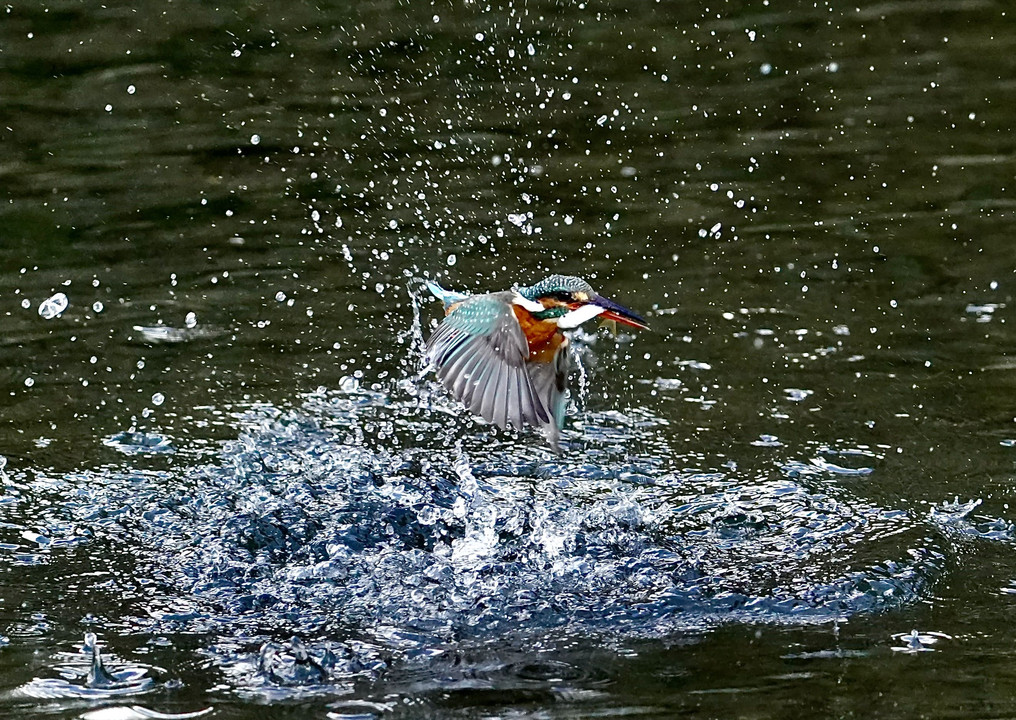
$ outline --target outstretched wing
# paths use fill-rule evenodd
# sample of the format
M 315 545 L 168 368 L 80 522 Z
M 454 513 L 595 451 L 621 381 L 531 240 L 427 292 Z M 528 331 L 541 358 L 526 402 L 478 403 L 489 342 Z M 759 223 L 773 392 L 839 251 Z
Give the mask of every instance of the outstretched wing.
M 437 376 L 454 397 L 473 412 L 503 428 L 509 423 L 519 428 L 527 424 L 546 425 L 552 421 L 552 413 L 534 390 L 527 366 L 530 347 L 510 305 L 510 296 L 501 297 L 499 293 L 469 297 L 456 306 L 432 335 L 427 344 L 427 360 L 437 368 Z

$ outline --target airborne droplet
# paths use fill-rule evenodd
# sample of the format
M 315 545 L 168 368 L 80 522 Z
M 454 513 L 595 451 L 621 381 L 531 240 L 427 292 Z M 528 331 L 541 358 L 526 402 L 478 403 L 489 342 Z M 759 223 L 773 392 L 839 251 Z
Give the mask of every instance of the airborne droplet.
M 58 292 L 40 304 L 38 312 L 41 317 L 48 320 L 58 316 L 66 310 L 69 304 L 69 300 L 65 293 Z

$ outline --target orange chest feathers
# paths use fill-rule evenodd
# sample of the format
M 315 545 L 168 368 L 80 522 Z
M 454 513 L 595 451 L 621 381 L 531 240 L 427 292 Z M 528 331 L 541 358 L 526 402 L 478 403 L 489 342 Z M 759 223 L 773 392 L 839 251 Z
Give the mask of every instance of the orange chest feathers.
M 529 311 L 517 305 L 513 305 L 513 310 L 526 337 L 528 342 L 530 353 L 529 361 L 545 363 L 551 362 L 559 349 L 567 340 L 559 331 L 556 322 L 552 320 L 536 320 Z

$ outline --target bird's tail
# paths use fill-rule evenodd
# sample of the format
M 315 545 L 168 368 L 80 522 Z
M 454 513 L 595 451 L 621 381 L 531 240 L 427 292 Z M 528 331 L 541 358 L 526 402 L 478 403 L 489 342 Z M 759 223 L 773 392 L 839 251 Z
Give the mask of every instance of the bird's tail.
M 447 290 L 443 288 L 435 282 L 427 280 L 424 284 L 428 291 L 438 299 L 442 301 L 446 308 L 453 304 L 460 302 L 469 297 L 468 294 Z

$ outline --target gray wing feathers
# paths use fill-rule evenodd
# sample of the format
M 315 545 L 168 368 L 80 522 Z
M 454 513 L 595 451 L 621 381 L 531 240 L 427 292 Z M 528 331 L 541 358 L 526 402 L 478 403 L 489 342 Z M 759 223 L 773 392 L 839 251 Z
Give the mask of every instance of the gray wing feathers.
M 543 426 L 556 449 L 563 412 L 564 381 L 567 371 L 566 352 L 563 347 L 555 364 L 528 363 L 529 353 L 528 343 L 509 304 L 505 303 L 487 332 L 473 332 L 455 317 L 457 309 L 435 331 L 427 343 L 427 360 L 437 368 L 437 377 L 453 396 L 471 411 L 502 428 L 510 423 L 519 429 L 528 424 Z M 475 296 L 476 301 L 489 301 L 489 296 Z M 472 298 L 462 305 L 473 302 Z

